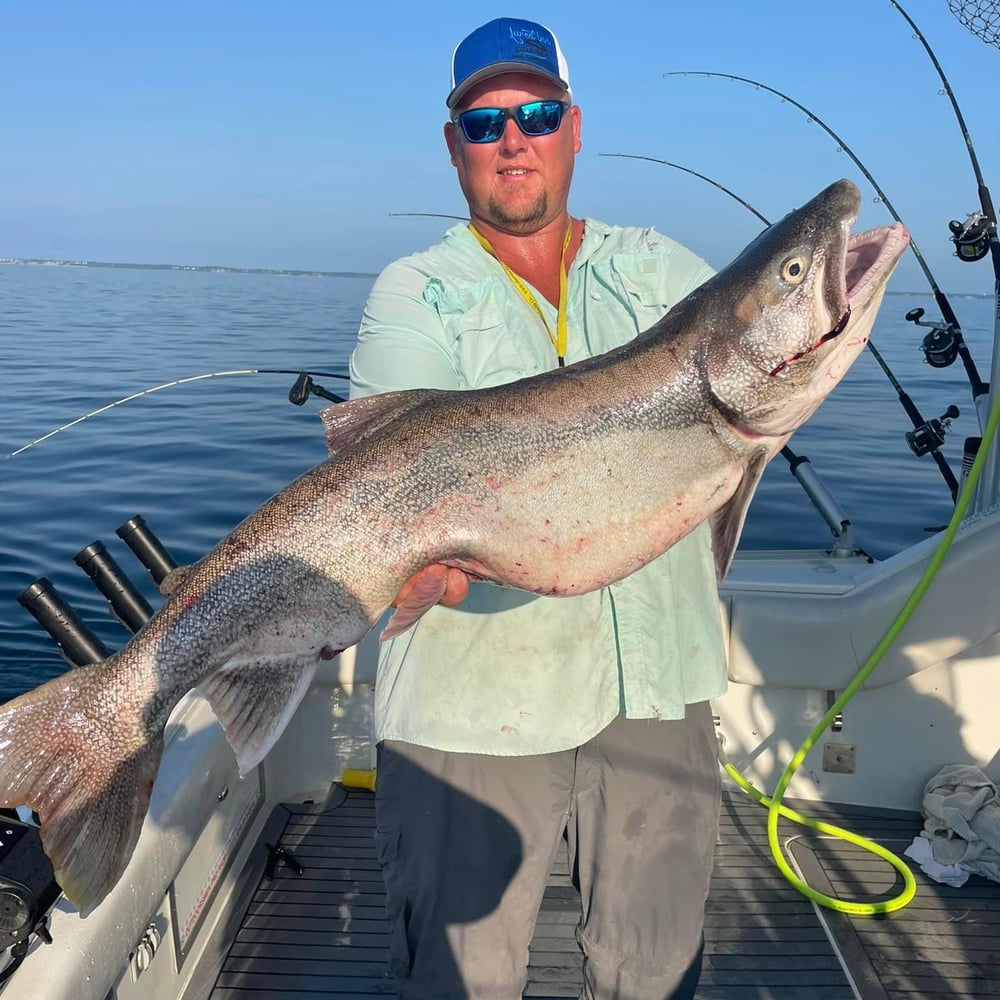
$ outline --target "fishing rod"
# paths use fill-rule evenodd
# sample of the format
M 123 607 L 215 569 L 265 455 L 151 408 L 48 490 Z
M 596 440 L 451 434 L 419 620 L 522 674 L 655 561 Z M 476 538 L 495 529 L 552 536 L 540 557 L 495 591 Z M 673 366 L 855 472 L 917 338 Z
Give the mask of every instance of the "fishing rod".
M 1000 377 L 1000 241 L 997 230 L 997 217 L 991 194 L 983 176 L 973 142 L 952 87 L 927 39 L 913 20 L 897 0 L 889 1 L 909 25 L 934 66 L 960 129 L 978 189 L 980 211 L 971 213 L 964 223 L 953 219 L 949 224 L 956 255 L 960 260 L 971 262 L 983 259 L 989 252 L 994 272 L 994 298 L 995 304 L 993 350 L 991 361 L 991 380 L 995 383 Z M 1000 13 L 995 2 L 970 3 L 966 0 L 949 0 L 949 9 L 968 30 L 985 41 L 1000 47 Z M 1000 488 L 1000 457 L 995 448 L 986 458 L 976 508 L 981 510 L 993 504 Z
M 907 22 L 929 57 L 941 81 L 944 93 L 948 98 L 960 129 L 977 185 L 980 202 L 981 213 L 973 213 L 964 224 L 953 220 L 949 225 L 956 248 L 956 256 L 963 260 L 972 261 L 980 260 L 990 252 L 996 281 L 1000 289 L 1000 240 L 997 235 L 997 217 L 990 192 L 984 178 L 970 133 L 950 83 L 940 63 L 926 38 L 911 17 L 897 0 L 888 0 L 891 4 Z
M 668 166 L 692 175 L 702 180 L 731 197 L 750 212 L 765 226 L 772 225 L 769 220 L 748 202 L 733 191 L 712 178 L 690 168 L 674 162 L 637 154 L 615 153 L 599 153 L 598 156 L 639 159 Z
M 468 217 L 443 213 L 423 212 L 390 212 L 387 214 L 391 217 L 419 216 L 422 217 L 445 218 L 460 221 L 469 222 Z
M 958 407 L 951 406 L 940 418 L 925 420 L 917 406 L 903 388 L 873 341 L 869 338 L 867 346 L 897 393 L 898 398 L 913 426 L 913 430 L 906 433 L 905 437 L 908 445 L 917 457 L 930 453 L 937 465 L 951 494 L 953 502 L 957 499 L 959 484 L 947 461 L 938 449 L 943 444 L 950 421 L 959 415 Z M 772 223 L 748 202 L 717 181 L 690 168 L 666 160 L 636 154 L 614 153 L 599 153 L 600 156 L 639 159 L 672 167 L 690 174 L 708 183 L 737 201 L 767 227 Z M 809 461 L 795 455 L 787 446 L 781 450 L 795 476 L 799 478 L 797 470 L 802 461 Z M 803 481 L 804 486 L 815 504 L 823 512 L 823 508 Z M 824 513 L 825 518 L 833 527 L 833 521 Z
M 973 399 L 979 408 L 981 398 L 988 394 L 988 385 L 982 380 L 963 336 L 960 324 L 949 300 L 936 281 L 916 243 L 911 236 L 910 247 L 930 287 L 944 319 L 943 324 L 934 326 L 932 332 L 925 337 L 921 346 L 931 366 L 942 367 L 960 356 L 970 383 Z M 851 159 L 868 181 L 895 221 L 903 223 L 891 201 L 868 169 L 845 141 L 825 122 L 816 114 L 782 91 L 750 78 L 714 71 L 670 71 L 663 76 L 699 76 L 720 78 L 746 84 L 773 94 L 783 101 L 791 104 L 805 114 L 808 120 L 819 125 Z M 915 323 L 923 314 L 911 311 L 906 318 Z
M 293 370 L 252 368 L 248 369 L 219 371 L 184 377 L 144 389 L 102 406 L 53 429 L 8 454 L 6 458 L 12 458 L 63 431 L 116 407 L 159 391 L 199 381 L 220 377 L 271 374 L 286 374 L 299 376 L 289 393 L 289 400 L 296 405 L 302 405 L 311 393 L 335 402 L 343 402 L 345 398 L 329 392 L 313 382 L 310 375 L 348 380 L 350 376 L 338 373 Z

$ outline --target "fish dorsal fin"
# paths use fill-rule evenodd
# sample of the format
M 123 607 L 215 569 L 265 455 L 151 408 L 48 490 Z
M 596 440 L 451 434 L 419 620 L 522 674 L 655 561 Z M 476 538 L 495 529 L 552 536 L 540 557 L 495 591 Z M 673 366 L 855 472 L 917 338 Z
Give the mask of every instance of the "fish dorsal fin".
M 318 665 L 318 656 L 305 657 L 297 656 L 244 658 L 231 660 L 199 686 L 215 713 L 236 756 L 241 776 L 249 773 L 270 751 L 290 720 L 309 687 Z
M 719 580 L 723 580 L 728 572 L 735 554 L 749 506 L 768 460 L 766 449 L 761 447 L 753 452 L 748 461 L 742 478 L 733 496 L 711 519 L 714 554 Z
M 402 602 L 397 607 L 379 638 L 384 641 L 394 638 L 407 630 L 430 608 L 439 603 L 445 593 L 447 581 L 447 573 L 433 574 L 426 573 L 421 576 Z
M 334 455 L 347 446 L 367 437 L 440 393 L 440 390 L 417 389 L 392 392 L 355 399 L 328 407 L 320 411 L 319 415 L 323 423 L 329 452 Z

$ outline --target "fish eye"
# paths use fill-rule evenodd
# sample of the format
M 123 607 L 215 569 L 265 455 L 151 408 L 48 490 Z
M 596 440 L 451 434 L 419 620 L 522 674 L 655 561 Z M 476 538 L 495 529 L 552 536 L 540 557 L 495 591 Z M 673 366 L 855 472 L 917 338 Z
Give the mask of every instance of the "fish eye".
M 791 284 L 798 284 L 804 279 L 807 272 L 807 260 L 803 257 L 798 256 L 788 258 L 782 263 L 780 271 L 782 279 Z

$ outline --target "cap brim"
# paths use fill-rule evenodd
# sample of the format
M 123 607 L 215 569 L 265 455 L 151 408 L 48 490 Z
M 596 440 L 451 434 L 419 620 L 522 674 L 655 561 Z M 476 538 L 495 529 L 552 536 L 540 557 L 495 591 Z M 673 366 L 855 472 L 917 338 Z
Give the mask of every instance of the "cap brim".
M 466 92 L 483 80 L 505 73 L 525 73 L 538 76 L 550 80 L 565 90 L 569 90 L 569 83 L 555 75 L 534 66 L 521 62 L 511 61 L 495 63 L 472 74 L 452 90 L 446 101 L 446 106 L 450 109 L 454 109 Z

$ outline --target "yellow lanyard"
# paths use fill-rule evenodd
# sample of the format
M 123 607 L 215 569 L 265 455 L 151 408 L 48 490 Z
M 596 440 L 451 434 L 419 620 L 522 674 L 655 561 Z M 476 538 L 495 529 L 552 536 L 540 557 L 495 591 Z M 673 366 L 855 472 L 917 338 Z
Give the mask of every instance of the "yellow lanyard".
M 498 257 L 488 240 L 470 222 L 469 230 L 485 251 L 496 259 L 520 294 L 539 317 L 556 351 L 559 366 L 564 367 L 567 343 L 567 314 L 568 282 L 566 260 L 566 253 L 572 238 L 572 221 L 570 219 L 562 247 L 560 267 L 559 298 L 557 313 L 557 328 L 554 336 L 534 295 L 522 279 Z

